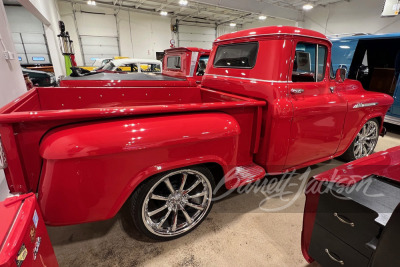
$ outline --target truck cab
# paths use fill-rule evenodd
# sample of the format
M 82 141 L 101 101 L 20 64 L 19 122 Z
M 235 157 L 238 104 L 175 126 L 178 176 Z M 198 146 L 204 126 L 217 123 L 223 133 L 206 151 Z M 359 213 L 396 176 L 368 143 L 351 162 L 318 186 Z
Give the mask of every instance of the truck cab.
M 334 70 L 340 67 L 346 68 L 348 78 L 360 81 L 363 86 L 366 90 L 385 93 L 394 97 L 394 103 L 389 110 L 385 117 L 385 122 L 400 125 L 400 81 L 399 77 L 400 69 L 400 34 L 394 33 L 392 34 L 384 34 L 374 35 L 366 34 L 350 36 L 336 37 L 331 37 L 332 45 L 332 61 Z

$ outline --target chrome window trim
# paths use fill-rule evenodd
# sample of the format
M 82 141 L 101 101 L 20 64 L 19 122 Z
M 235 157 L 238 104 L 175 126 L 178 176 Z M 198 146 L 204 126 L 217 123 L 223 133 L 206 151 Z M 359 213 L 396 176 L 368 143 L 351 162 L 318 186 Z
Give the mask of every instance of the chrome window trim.
M 216 79 L 217 77 L 226 78 L 237 79 L 251 81 L 261 82 L 278 83 L 292 83 L 292 81 L 288 81 L 274 80 L 266 80 L 260 79 L 248 78 L 240 77 L 230 76 L 214 74 L 207 74 L 207 73 L 203 76 L 214 76 Z
M 8 165 L 7 162 L 4 149 L 2 144 L 1 137 L 0 138 L 0 169 L 4 169 L 7 168 Z

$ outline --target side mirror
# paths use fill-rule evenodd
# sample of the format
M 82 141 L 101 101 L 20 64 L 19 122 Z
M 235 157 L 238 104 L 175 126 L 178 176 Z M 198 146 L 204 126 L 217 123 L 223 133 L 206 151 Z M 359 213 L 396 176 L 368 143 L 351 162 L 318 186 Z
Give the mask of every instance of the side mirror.
M 336 82 L 342 83 L 346 78 L 347 70 L 344 68 L 341 68 L 337 69 L 335 77 Z

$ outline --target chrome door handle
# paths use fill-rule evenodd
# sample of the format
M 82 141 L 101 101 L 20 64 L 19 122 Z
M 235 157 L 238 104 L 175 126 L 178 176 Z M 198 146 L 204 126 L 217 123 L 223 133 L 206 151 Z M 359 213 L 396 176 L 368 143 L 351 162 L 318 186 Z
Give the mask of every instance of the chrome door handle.
M 300 94 L 304 92 L 304 89 L 292 89 L 289 91 L 293 94 Z
M 336 258 L 337 257 L 332 256 L 327 248 L 326 247 L 325 251 L 330 258 L 334 261 L 342 265 L 344 265 L 344 261 L 341 260 Z
M 349 221 L 348 221 L 344 219 L 339 215 L 335 212 L 333 215 L 341 222 L 345 224 L 347 224 L 351 226 L 352 227 L 356 226 L 355 225 L 353 222 Z
M 335 88 L 336 87 L 332 86 L 330 88 L 331 93 L 334 93 Z

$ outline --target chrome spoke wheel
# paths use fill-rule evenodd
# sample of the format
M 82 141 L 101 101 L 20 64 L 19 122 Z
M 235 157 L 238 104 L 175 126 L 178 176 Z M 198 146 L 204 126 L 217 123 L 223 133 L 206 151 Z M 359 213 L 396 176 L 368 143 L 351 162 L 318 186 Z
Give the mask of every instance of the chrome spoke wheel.
M 167 174 L 151 187 L 144 200 L 142 208 L 142 219 L 145 226 L 150 232 L 158 236 L 167 237 L 176 236 L 186 232 L 195 227 L 203 218 L 209 210 L 212 198 L 212 187 L 207 177 L 202 173 L 196 170 L 188 169 L 184 169 L 173 172 Z
M 358 134 L 355 140 L 354 146 L 353 148 L 354 156 L 356 159 L 372 154 L 373 150 L 374 150 L 378 140 L 379 135 L 379 131 L 377 123 L 373 120 L 371 120 L 364 124 L 364 125 Z

